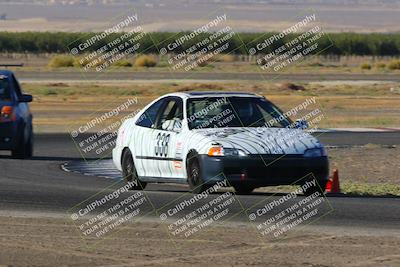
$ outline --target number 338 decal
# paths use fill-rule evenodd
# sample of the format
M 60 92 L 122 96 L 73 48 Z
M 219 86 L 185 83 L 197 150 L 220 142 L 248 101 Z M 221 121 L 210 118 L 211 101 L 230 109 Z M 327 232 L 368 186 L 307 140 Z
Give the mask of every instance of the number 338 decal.
M 156 156 L 161 156 L 166 157 L 168 153 L 168 147 L 170 136 L 170 134 L 160 133 L 159 132 L 156 138 L 155 153 Z

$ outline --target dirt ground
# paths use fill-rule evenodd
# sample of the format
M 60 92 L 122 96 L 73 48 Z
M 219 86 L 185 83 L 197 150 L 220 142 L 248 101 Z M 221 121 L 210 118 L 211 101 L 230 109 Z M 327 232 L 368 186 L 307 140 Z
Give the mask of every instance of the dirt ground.
M 376 184 L 381 183 L 400 184 L 400 147 L 381 147 L 377 145 L 368 145 L 363 147 L 328 149 L 328 153 L 330 162 L 330 169 L 333 170 L 335 168 L 339 169 L 339 173 L 341 181 L 346 181 Z
M 351 234 L 339 231 L 321 231 L 317 232 L 295 231 L 285 238 L 273 241 L 267 240 L 261 241 L 250 234 L 247 226 L 233 226 L 215 227 L 208 230 L 203 234 L 174 243 L 166 233 L 164 228 L 158 223 L 133 223 L 117 234 L 93 246 L 93 240 L 82 241 L 75 228 L 66 219 L 58 218 L 45 218 L 39 219 L 2 216 L 0 220 L 0 266 L 400 266 L 400 237 L 399 233 L 376 234 L 358 231 Z

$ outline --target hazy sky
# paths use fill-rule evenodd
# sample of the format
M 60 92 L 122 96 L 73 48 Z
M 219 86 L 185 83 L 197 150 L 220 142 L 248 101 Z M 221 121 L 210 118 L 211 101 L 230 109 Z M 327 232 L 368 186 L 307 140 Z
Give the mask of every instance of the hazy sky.
M 26 4 L 18 4 L 14 1 L 1 1 L 0 2 L 0 14 L 6 14 L 6 20 L 0 20 L 0 30 L 17 31 L 31 30 L 68 31 L 85 31 L 101 29 L 117 17 L 125 14 L 127 10 L 134 9 L 139 16 L 141 23 L 150 31 L 187 30 L 193 29 L 210 19 L 217 12 L 227 14 L 228 19 L 227 23 L 239 31 L 261 31 L 278 30 L 293 24 L 302 14 L 315 13 L 319 23 L 323 25 L 326 31 L 391 32 L 400 32 L 400 5 L 398 0 L 383 0 L 378 4 L 372 4 L 377 1 L 359 1 L 364 4 L 354 4 L 358 1 L 350 1 L 331 0 L 330 2 L 341 3 L 336 5 L 326 4 L 320 4 L 319 2 L 327 3 L 328 1 L 304 0 L 307 4 L 296 1 L 286 1 L 287 3 L 280 1 L 262 1 L 228 0 L 222 1 L 176 0 L 131 1 L 123 0 L 114 5 L 60 4 L 61 0 L 52 5 L 30 4 L 34 1 L 22 1 Z M 279 4 L 270 2 L 279 2 Z

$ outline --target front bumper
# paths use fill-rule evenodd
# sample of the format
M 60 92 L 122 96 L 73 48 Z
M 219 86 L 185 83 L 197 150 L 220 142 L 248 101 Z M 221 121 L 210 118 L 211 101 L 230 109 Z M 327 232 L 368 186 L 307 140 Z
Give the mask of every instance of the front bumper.
M 328 180 L 329 170 L 328 157 L 320 157 L 306 158 L 301 155 L 254 155 L 243 157 L 211 157 L 207 155 L 199 155 L 201 169 L 203 178 L 205 182 L 211 184 L 226 178 L 231 185 L 240 184 L 244 184 L 255 187 L 282 185 L 300 184 L 305 181 L 302 178 L 312 179 L 314 177 L 321 185 Z M 311 174 L 314 176 L 309 176 Z

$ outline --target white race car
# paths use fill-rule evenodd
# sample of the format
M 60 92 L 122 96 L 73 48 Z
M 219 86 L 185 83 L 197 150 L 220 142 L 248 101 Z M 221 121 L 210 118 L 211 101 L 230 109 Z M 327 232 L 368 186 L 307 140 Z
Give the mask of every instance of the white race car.
M 301 129 L 306 123 L 293 122 L 288 118 L 273 104 L 262 96 L 249 93 L 223 92 L 182 92 L 164 95 L 152 102 L 133 118 L 127 119 L 119 129 L 113 156 L 114 163 L 127 181 L 134 181 L 133 189 L 139 190 L 144 188 L 147 183 L 188 183 L 193 193 L 202 192 L 217 182 L 226 181 L 239 193 L 251 193 L 254 188 L 272 185 L 304 184 L 308 179 L 298 180 L 308 175 L 318 182 L 305 193 L 310 194 L 325 186 L 328 179 L 328 160 L 324 147 L 316 138 Z

